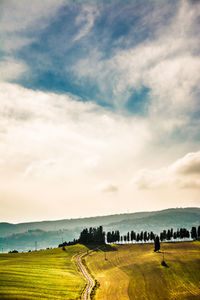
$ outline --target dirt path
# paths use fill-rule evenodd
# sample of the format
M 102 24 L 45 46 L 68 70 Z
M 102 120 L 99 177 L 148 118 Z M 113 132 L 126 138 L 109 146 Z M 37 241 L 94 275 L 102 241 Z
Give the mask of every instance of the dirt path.
M 90 298 L 90 294 L 92 289 L 94 285 L 94 281 L 93 279 L 88 272 L 82 262 L 82 258 L 89 253 L 85 252 L 80 254 L 79 254 L 75 257 L 75 261 L 79 267 L 83 275 L 87 282 L 87 286 L 83 293 L 82 298 L 84 300 L 89 300 Z

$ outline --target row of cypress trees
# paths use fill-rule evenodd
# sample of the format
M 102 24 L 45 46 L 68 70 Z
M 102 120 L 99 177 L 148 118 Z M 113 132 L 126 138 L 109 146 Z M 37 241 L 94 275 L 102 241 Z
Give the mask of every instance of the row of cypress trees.
M 157 235 L 159 237 L 160 241 L 167 241 L 188 238 L 194 239 L 192 240 L 200 239 L 200 226 L 197 227 L 199 228 L 193 227 L 192 227 L 191 231 L 185 228 L 181 228 L 174 231 L 172 227 L 172 229 L 164 230 L 158 235 L 152 232 L 142 231 L 140 233 L 136 233 L 135 231 L 128 232 L 127 234 L 123 235 L 122 236 L 118 230 L 117 231 L 107 232 L 107 241 L 108 243 L 125 242 L 143 242 L 154 241 Z
M 176 231 L 172 229 L 164 230 L 158 235 L 152 232 L 142 231 L 139 233 L 137 233 L 133 230 L 124 235 L 121 235 L 119 230 L 114 231 L 110 232 L 111 231 L 107 232 L 107 243 L 126 242 L 124 243 L 135 242 L 148 242 L 148 241 L 152 242 L 157 240 L 161 241 L 165 241 L 188 238 L 196 239 L 200 239 L 200 225 L 198 228 L 194 227 L 190 231 L 185 228 L 181 228 Z M 65 242 L 59 245 L 59 247 L 77 244 L 77 243 L 86 244 L 104 244 L 106 235 L 104 231 L 102 226 L 96 227 L 98 228 L 92 227 L 83 229 L 80 234 L 79 239 L 75 239 L 69 242 Z
M 152 241 L 155 239 L 155 235 L 152 231 L 150 232 L 144 231 L 146 232 L 141 231 L 140 233 L 136 233 L 135 231 L 128 232 L 128 233 L 124 235 L 120 235 L 119 231 L 113 231 L 107 233 L 107 241 L 108 243 L 123 242 L 131 242 L 135 241 L 139 242 L 142 241 L 146 242 L 150 240 Z

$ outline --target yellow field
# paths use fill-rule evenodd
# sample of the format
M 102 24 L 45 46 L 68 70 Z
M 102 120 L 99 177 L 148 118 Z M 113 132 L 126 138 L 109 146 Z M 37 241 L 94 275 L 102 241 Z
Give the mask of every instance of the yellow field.
M 161 251 L 164 250 L 167 267 L 161 265 L 162 257 L 162 253 L 153 253 L 153 244 L 123 245 L 114 245 L 110 250 L 107 246 L 106 256 L 104 251 L 100 250 L 92 253 L 85 257 L 85 261 L 91 272 L 101 285 L 97 288 L 95 299 L 107 300 L 111 299 L 115 300 L 136 299 L 140 300 L 169 299 L 200 299 L 200 242 L 187 242 L 183 243 L 169 243 L 161 244 Z M 82 245 L 66 247 L 66 252 L 62 248 L 19 254 L 0 254 L 0 299 L 79 299 L 85 283 L 75 263 L 73 258 L 77 253 L 86 251 L 88 248 Z
M 184 242 L 182 243 L 169 243 L 161 244 L 161 249 L 165 254 L 165 259 L 167 266 L 162 266 L 161 263 L 163 253 L 153 253 L 153 244 L 123 245 L 116 245 L 112 247 L 117 251 L 110 251 L 106 252 L 107 261 L 105 258 L 105 253 L 101 251 L 94 252 L 85 258 L 86 263 L 94 277 L 100 282 L 100 288 L 97 289 L 95 299 L 116 300 L 134 299 L 143 300 L 177 299 L 181 300 L 188 299 L 200 299 L 200 242 Z
M 20 254 L 0 254 L 0 299 L 75 299 L 79 299 L 85 283 L 74 262 L 73 257 L 75 254 L 88 250 L 84 245 L 78 245 L 66 247 L 66 251 L 64 251 L 60 248 Z

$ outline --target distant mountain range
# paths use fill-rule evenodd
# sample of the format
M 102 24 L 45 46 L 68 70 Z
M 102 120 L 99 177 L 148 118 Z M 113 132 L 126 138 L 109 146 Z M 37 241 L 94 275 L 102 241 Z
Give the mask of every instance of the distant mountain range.
M 157 211 L 132 213 L 111 215 L 86 218 L 60 220 L 54 221 L 48 221 L 36 222 L 13 224 L 4 222 L 0 223 L 0 249 L 6 252 L 13 249 L 16 249 L 22 251 L 34 250 L 36 241 L 38 249 L 43 249 L 49 247 L 55 247 L 63 241 L 68 241 L 78 237 L 81 230 L 86 227 L 93 227 L 101 225 L 103 226 L 105 231 L 119 230 L 122 234 L 132 230 L 139 232 L 142 230 L 153 231 L 155 233 L 159 233 L 164 229 L 172 228 L 176 229 L 182 227 L 191 229 L 191 227 L 200 225 L 200 208 L 194 207 L 189 208 L 176 208 Z

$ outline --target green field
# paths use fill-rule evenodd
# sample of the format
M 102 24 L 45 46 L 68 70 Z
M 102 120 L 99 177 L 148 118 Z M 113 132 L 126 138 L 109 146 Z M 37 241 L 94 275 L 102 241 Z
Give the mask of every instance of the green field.
M 153 244 L 120 245 L 106 246 L 106 252 L 101 249 L 90 253 L 85 259 L 87 266 L 92 274 L 99 282 L 100 286 L 96 291 L 95 299 L 115 300 L 136 299 L 140 300 L 169 299 L 200 299 L 200 242 L 184 242 L 180 243 L 165 243 L 161 244 L 161 253 L 153 253 Z M 18 254 L 0 254 L 0 299 L 79 299 L 85 285 L 85 282 L 75 264 L 73 257 L 80 252 L 85 252 L 88 248 L 82 245 L 68 246 L 64 252 L 61 248 Z M 167 266 L 161 266 L 162 256 L 162 250 L 165 254 L 165 259 Z
M 66 247 L 66 251 L 63 251 L 62 248 L 38 251 L 29 253 L 15 254 L 0 254 L 0 299 L 75 299 L 79 299 L 85 283 L 74 262 L 73 256 L 88 249 L 82 245 L 77 245 Z
M 161 251 L 164 251 L 167 266 L 161 266 L 162 257 L 162 253 L 153 253 L 153 244 L 119 245 L 112 246 L 114 251 L 107 251 L 105 260 L 105 252 L 101 251 L 94 252 L 85 258 L 86 263 L 94 277 L 100 282 L 100 288 L 97 289 L 95 299 L 115 300 L 136 299 L 140 300 L 169 299 L 200 299 L 200 242 L 184 242 L 180 243 L 167 243 L 161 244 Z

